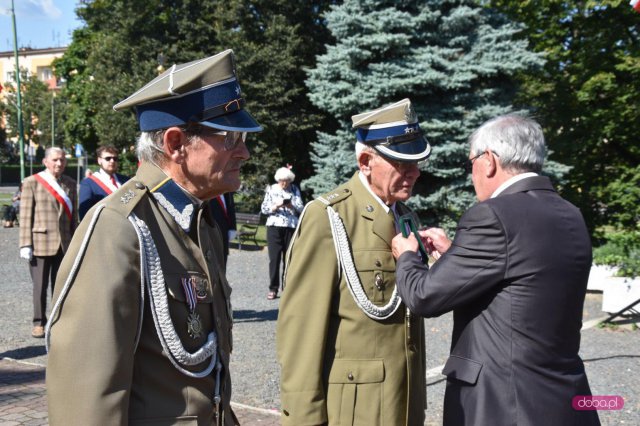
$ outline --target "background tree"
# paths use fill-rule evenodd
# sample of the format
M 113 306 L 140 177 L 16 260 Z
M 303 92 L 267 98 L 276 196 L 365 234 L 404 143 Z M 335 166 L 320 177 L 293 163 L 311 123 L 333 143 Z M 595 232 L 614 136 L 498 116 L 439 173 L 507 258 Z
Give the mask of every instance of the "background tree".
M 68 80 L 64 95 L 71 99 L 66 128 L 69 140 L 82 141 L 91 153 L 99 143 L 112 143 L 125 149 L 134 144 L 138 132 L 134 112 L 114 112 L 111 107 L 153 78 L 161 67 L 202 58 L 232 47 L 236 56 L 239 77 L 250 110 L 265 128 L 265 132 L 250 137 L 249 142 L 252 158 L 242 171 L 246 182 L 239 200 L 240 208 L 255 211 L 262 198 L 264 186 L 271 182 L 273 172 L 283 164 L 292 163 L 298 176 L 303 177 L 310 172 L 308 144 L 313 135 L 313 128 L 322 125 L 322 119 L 305 95 L 304 68 L 313 65 L 329 34 L 319 16 L 330 2 L 317 0 L 306 2 L 232 0 L 223 2 L 206 0 L 83 0 L 76 11 L 86 26 L 74 32 L 72 43 L 64 57 L 56 62 L 56 73 Z
M 347 0 L 326 14 L 327 25 L 337 42 L 327 47 L 327 53 L 319 56 L 317 67 L 310 71 L 307 82 L 313 104 L 334 117 L 340 128 L 334 133 L 323 130 L 317 133 L 317 142 L 313 143 L 313 159 L 316 175 L 304 182 L 318 194 L 345 180 L 355 169 L 354 145 L 355 137 L 350 128 L 350 116 L 407 97 L 411 99 L 433 151 L 411 202 L 421 213 L 424 223 L 451 227 L 473 200 L 470 181 L 460 166 L 469 153 L 466 139 L 474 128 L 490 117 L 512 111 L 511 103 L 517 87 L 513 77 L 515 73 L 540 66 L 542 62 L 539 56 L 527 50 L 527 41 L 514 39 L 520 28 L 508 22 L 503 16 L 472 1 L 447 0 L 401 1 Z
M 639 193 L 631 188 L 628 183 L 640 181 L 640 145 L 637 141 L 640 133 L 640 54 L 639 15 L 632 10 L 627 0 L 577 1 L 492 0 L 488 2 L 526 26 L 522 36 L 530 41 L 533 50 L 544 55 L 546 63 L 539 72 L 522 74 L 523 89 L 517 98 L 520 104 L 533 105 L 544 126 L 548 144 L 554 150 L 553 159 L 574 166 L 567 177 L 569 183 L 562 188 L 562 194 L 580 207 L 591 230 L 598 236 L 598 226 L 607 225 L 632 230 L 638 227 L 638 212 L 632 206 L 640 205 Z

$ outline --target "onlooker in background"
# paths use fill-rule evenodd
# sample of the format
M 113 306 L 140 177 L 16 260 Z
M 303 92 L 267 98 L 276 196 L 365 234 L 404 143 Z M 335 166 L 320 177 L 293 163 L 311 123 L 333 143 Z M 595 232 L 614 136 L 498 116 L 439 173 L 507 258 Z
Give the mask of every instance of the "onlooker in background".
M 276 298 L 280 287 L 281 275 L 280 265 L 284 262 L 284 256 L 294 231 L 298 223 L 298 218 L 304 207 L 300 191 L 292 182 L 295 180 L 295 174 L 287 167 L 282 167 L 277 170 L 274 176 L 276 183 L 267 188 L 261 208 L 261 213 L 267 215 L 266 225 L 269 260 L 269 271 L 270 279 L 267 299 L 272 300 Z
M 229 241 L 235 238 L 236 230 L 236 214 L 235 205 L 233 197 L 234 192 L 231 192 L 219 195 L 210 201 L 211 209 L 210 209 L 214 219 L 220 228 L 224 247 L 224 263 L 226 267 L 229 252 Z
M 3 226 L 6 228 L 13 227 L 18 217 L 20 206 L 20 201 L 22 189 L 22 182 L 17 191 L 13 194 L 12 199 L 12 204 L 5 207 L 3 218 Z
M 117 173 L 119 162 L 119 156 L 117 148 L 112 145 L 106 145 L 98 148 L 96 152 L 97 160 L 100 167 L 98 171 L 91 173 L 81 181 L 80 188 L 78 213 L 81 221 L 86 213 L 99 201 L 118 189 L 124 183 L 129 179 L 128 177 Z
M 412 234 L 406 239 L 400 234 L 393 239 L 392 248 L 397 261 L 397 287 L 403 300 L 414 312 L 427 317 L 436 317 L 452 310 L 454 319 L 451 352 L 442 372 L 447 377 L 443 423 L 448 426 L 469 425 L 600 425 L 597 412 L 592 410 L 580 411 L 571 407 L 574 396 L 590 396 L 591 392 L 579 351 L 584 299 L 592 260 L 590 237 L 580 211 L 557 194 L 548 177 L 539 175 L 545 156 L 545 144 L 541 126 L 533 120 L 516 115 L 506 115 L 487 121 L 471 135 L 469 156 L 464 168 L 470 173 L 479 203 L 467 210 L 461 218 L 453 241 L 449 241 L 442 229 L 432 228 L 420 232 L 420 237 L 438 259 L 430 270 L 417 255 L 418 242 Z
M 76 181 L 63 174 L 66 164 L 65 152 L 57 147 L 48 147 L 45 152 L 43 163 L 47 169 L 25 179 L 21 196 L 19 241 L 20 257 L 29 261 L 31 278 L 33 282 L 33 303 L 34 307 L 32 337 L 44 338 L 44 327 L 47 321 L 46 312 L 47 290 L 49 286 L 53 290 L 59 266 L 68 247 L 77 222 L 75 206 L 76 202 Z
M 405 100 L 352 117 L 357 139 L 355 147 L 358 170 L 348 182 L 308 204 L 287 253 L 286 289 L 280 303 L 276 334 L 278 359 L 281 369 L 282 425 L 370 425 L 423 426 L 426 406 L 425 355 L 423 319 L 406 308 L 396 291 L 395 264 L 391 250 L 391 241 L 396 232 L 399 218 L 411 212 L 403 202 L 409 199 L 420 172 L 418 162 L 426 160 L 431 149 L 422 133 L 410 101 Z

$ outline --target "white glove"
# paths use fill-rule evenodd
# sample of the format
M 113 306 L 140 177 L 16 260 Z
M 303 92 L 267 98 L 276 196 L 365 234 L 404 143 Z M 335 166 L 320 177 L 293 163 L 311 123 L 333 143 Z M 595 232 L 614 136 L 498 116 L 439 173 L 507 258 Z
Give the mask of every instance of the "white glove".
M 26 246 L 20 248 L 20 258 L 30 261 L 31 260 L 33 255 L 33 251 L 32 247 L 28 246 Z

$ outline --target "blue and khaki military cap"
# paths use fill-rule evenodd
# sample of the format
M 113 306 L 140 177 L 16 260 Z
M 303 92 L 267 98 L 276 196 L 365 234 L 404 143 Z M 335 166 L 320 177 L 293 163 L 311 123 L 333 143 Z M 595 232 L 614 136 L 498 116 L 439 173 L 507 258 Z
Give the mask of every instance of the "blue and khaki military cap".
M 420 129 L 416 114 L 409 99 L 404 99 L 400 101 L 377 109 L 352 116 L 353 127 L 356 131 L 357 142 L 373 147 L 380 155 L 393 161 L 408 162 L 419 162 L 427 159 L 431 152 L 431 147 Z
M 141 131 L 153 131 L 195 122 L 210 127 L 226 131 L 253 132 L 261 131 L 262 127 L 256 121 L 244 108 L 245 102 L 236 75 L 233 50 L 227 50 L 207 58 L 173 66 L 130 96 L 113 107 L 116 111 L 131 107 L 135 107 Z

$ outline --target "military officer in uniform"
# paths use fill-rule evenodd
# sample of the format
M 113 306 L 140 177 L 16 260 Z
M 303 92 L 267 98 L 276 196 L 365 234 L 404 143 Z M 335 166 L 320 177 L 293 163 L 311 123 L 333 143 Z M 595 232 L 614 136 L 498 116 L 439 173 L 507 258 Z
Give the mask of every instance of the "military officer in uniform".
M 244 108 L 244 102 L 236 76 L 232 51 L 228 50 L 214 56 L 185 64 L 175 65 L 116 106 L 116 110 L 135 106 L 141 133 L 136 147 L 142 163 L 137 174 L 110 197 L 99 202 L 90 210 L 75 236 L 59 272 L 51 321 L 47 329 L 48 363 L 46 382 L 50 425 L 192 424 L 197 425 L 238 425 L 230 406 L 231 384 L 229 365 L 232 319 L 229 286 L 224 276 L 222 238 L 209 210 L 209 201 L 217 195 L 238 189 L 240 165 L 250 156 L 245 143 L 246 133 L 263 130 Z
M 426 404 L 425 356 L 423 320 L 409 311 L 398 296 L 395 286 L 395 263 L 391 250 L 391 241 L 397 231 L 398 218 L 411 212 L 403 203 L 411 196 L 413 187 L 420 174 L 418 164 L 430 155 L 430 146 L 421 131 L 410 100 L 405 100 L 352 117 L 357 139 L 356 150 L 358 170 L 349 182 L 307 204 L 287 254 L 286 285 L 281 302 L 277 326 L 277 354 L 281 369 L 282 424 L 287 425 L 423 425 Z

